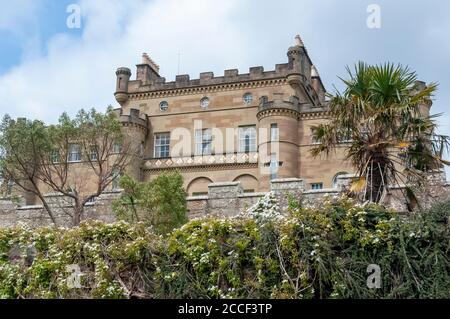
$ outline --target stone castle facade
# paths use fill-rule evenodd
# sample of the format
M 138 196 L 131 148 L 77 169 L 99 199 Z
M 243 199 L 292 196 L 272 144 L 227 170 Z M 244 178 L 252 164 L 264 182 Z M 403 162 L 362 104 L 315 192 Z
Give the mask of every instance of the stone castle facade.
M 191 216 L 217 215 L 230 215 L 238 213 L 254 204 L 269 191 L 274 192 L 283 203 L 288 192 L 305 201 L 313 201 L 322 195 L 337 195 L 353 178 L 353 169 L 344 158 L 345 143 L 329 156 L 312 157 L 310 150 L 314 146 L 313 131 L 316 126 L 327 121 L 329 117 L 324 85 L 301 39 L 297 35 L 294 45 L 287 49 L 287 62 L 276 65 L 274 70 L 266 71 L 260 66 L 250 68 L 248 73 L 239 73 L 237 69 L 225 70 L 223 75 L 216 76 L 211 72 L 201 73 L 198 79 L 190 79 L 189 75 L 177 75 L 175 81 L 169 82 L 160 75 L 159 67 L 147 54 L 143 54 L 142 62 L 136 66 L 135 79 L 131 79 L 132 73 L 128 67 L 117 68 L 115 97 L 120 106 L 116 111 L 123 126 L 124 133 L 140 146 L 139 157 L 128 166 L 127 173 L 141 181 L 149 181 L 164 171 L 177 170 L 184 176 L 184 186 L 188 194 L 188 208 Z M 35 199 L 23 196 L 22 203 L 17 204 L 0 198 L 0 227 L 14 225 L 21 221 L 33 226 L 42 226 L 50 223 L 48 215 Z M 87 205 L 84 218 L 100 219 L 109 222 L 115 219 L 111 210 L 111 201 L 119 196 L 120 190 L 112 188 Z M 61 196 L 57 194 L 47 194 L 54 204 L 58 224 L 69 225 L 70 219 L 64 211 L 72 207 L 61 205 Z M 406 204 L 400 191 L 393 189 L 386 200 L 397 211 L 406 211 Z M 439 198 L 450 197 L 450 186 L 444 178 L 439 182 Z M 82 168 L 82 163 L 73 163 L 75 172 Z
M 275 65 L 275 70 L 265 72 L 262 66 L 250 68 L 248 73 L 239 73 L 236 69 L 224 71 L 224 75 L 216 76 L 211 72 L 201 73 L 198 79 L 190 79 L 189 75 L 177 75 L 175 81 L 169 82 L 159 74 L 159 66 L 144 53 L 142 62 L 136 66 L 136 79 L 131 79 L 132 71 L 123 66 L 116 71 L 117 81 L 115 97 L 121 107 L 118 111 L 126 131 L 142 144 L 141 159 L 130 169 L 139 180 L 150 180 L 160 172 L 177 169 L 182 173 L 189 196 L 205 196 L 208 192 L 208 185 L 212 183 L 239 182 L 245 193 L 264 192 L 270 190 L 270 181 L 274 179 L 301 178 L 306 188 L 314 190 L 336 188 L 339 176 L 351 174 L 353 169 L 343 160 L 342 153 L 338 151 L 334 156 L 313 158 L 309 152 L 314 143 L 312 133 L 315 126 L 326 120 L 328 116 L 323 83 L 301 39 L 297 36 L 294 45 L 287 50 L 287 63 Z

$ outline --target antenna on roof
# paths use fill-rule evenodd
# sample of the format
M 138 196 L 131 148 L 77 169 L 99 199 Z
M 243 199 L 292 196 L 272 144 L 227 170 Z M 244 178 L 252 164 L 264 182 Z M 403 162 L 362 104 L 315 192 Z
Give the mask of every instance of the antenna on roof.
M 178 62 L 177 71 L 177 75 L 181 74 L 180 73 L 180 66 L 181 54 L 179 50 L 178 55 Z

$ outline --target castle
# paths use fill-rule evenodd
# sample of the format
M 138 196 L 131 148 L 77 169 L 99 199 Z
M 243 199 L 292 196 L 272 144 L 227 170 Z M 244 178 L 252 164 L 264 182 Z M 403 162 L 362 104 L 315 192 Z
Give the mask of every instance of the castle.
M 245 193 L 264 192 L 270 190 L 270 181 L 276 179 L 301 178 L 307 189 L 317 190 L 337 187 L 338 178 L 352 172 L 352 168 L 343 159 L 343 154 L 338 151 L 334 156 L 313 158 L 309 152 L 314 143 L 312 132 L 315 126 L 327 119 L 325 89 L 318 72 L 311 60 L 301 38 L 297 35 L 294 45 L 287 50 L 288 63 L 277 64 L 274 71 L 264 71 L 263 66 L 251 67 L 248 73 L 238 73 L 237 69 L 225 70 L 223 76 L 216 76 L 211 72 L 201 73 L 198 79 L 190 79 L 189 75 L 177 75 L 175 81 L 169 82 L 159 74 L 159 66 L 144 52 L 142 62 L 136 66 L 136 80 L 131 79 L 132 71 L 123 66 L 116 71 L 117 79 L 115 97 L 120 105 L 120 118 L 128 133 L 142 144 L 141 162 L 131 169 L 135 178 L 148 181 L 162 171 L 177 169 L 182 173 L 189 196 L 205 196 L 208 192 L 208 185 L 212 183 L 239 182 Z
M 137 159 L 133 160 L 127 169 L 128 174 L 140 181 L 149 181 L 165 170 L 178 170 L 183 176 L 190 216 L 201 216 L 213 214 L 228 215 L 238 213 L 256 202 L 270 190 L 279 196 L 282 203 L 286 193 L 301 195 L 303 200 L 312 201 L 325 194 L 336 195 L 354 177 L 352 165 L 345 158 L 344 153 L 347 143 L 343 139 L 341 147 L 331 154 L 313 157 L 310 151 L 316 144 L 313 132 L 316 126 L 327 121 L 329 116 L 324 86 L 301 38 L 296 36 L 294 45 L 287 49 L 287 62 L 275 65 L 275 70 L 265 72 L 262 66 L 250 68 L 248 73 L 239 73 L 237 69 L 225 70 L 223 76 L 216 76 L 211 72 L 201 73 L 198 79 L 190 79 L 189 75 L 177 75 L 175 81 L 169 82 L 159 74 L 159 67 L 147 54 L 143 53 L 142 62 L 136 66 L 136 78 L 131 80 L 132 72 L 128 67 L 117 68 L 115 97 L 120 106 L 116 111 L 125 133 L 139 148 Z M 48 216 L 42 206 L 34 198 L 24 198 L 22 206 L 0 198 L 0 226 L 10 226 L 22 221 L 35 226 L 49 224 Z M 114 221 L 115 217 L 111 211 L 111 201 L 119 195 L 118 183 L 113 183 L 108 191 L 86 205 L 86 218 Z M 385 201 L 398 211 L 406 211 L 404 198 L 398 190 L 392 189 Z M 45 195 L 55 199 L 57 218 L 64 225 L 69 221 L 58 203 L 61 195 L 53 193 Z M 70 150 L 71 163 L 80 163 L 73 166 L 74 172 L 82 168 L 82 155 L 79 149 Z M 450 197 L 450 187 L 442 173 L 438 184 L 444 186 L 437 197 Z M 424 105 L 421 110 L 427 114 L 431 105 Z

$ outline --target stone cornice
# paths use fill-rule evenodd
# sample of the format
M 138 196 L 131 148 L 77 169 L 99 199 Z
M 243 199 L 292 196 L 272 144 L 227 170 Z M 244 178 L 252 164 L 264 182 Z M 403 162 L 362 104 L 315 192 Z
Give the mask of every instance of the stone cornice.
M 227 83 L 215 85 L 202 85 L 190 87 L 183 87 L 171 89 L 163 90 L 148 91 L 138 92 L 129 93 L 129 100 L 140 100 L 154 98 L 158 98 L 194 94 L 205 94 L 209 93 L 235 90 L 257 88 L 262 87 L 273 86 L 277 86 L 286 84 L 286 78 L 271 78 L 273 79 L 259 80 L 253 80 L 231 83 Z
M 257 116 L 258 120 L 271 116 L 285 116 L 293 118 L 298 120 L 299 116 L 299 112 L 295 110 L 286 108 L 271 108 L 269 109 L 265 109 L 258 112 Z
M 323 118 L 327 118 L 330 116 L 330 112 L 327 110 L 319 110 L 315 111 L 301 112 L 299 114 L 299 119 L 314 119 Z

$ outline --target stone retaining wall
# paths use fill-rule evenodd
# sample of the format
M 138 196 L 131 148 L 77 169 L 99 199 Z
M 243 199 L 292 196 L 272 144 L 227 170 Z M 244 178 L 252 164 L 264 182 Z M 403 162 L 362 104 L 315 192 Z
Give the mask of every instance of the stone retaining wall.
M 232 216 L 246 210 L 256 203 L 266 193 L 245 193 L 239 182 L 229 182 L 225 183 L 213 183 L 208 186 L 208 195 L 203 196 L 187 197 L 187 204 L 190 218 L 209 216 Z M 287 208 L 289 198 L 293 198 L 306 204 L 315 202 L 325 195 L 339 195 L 339 189 L 305 190 L 303 179 L 293 178 L 279 179 L 271 181 L 271 190 L 278 198 L 281 209 Z M 0 199 L 0 227 L 10 227 L 22 223 L 35 227 L 43 226 L 52 224 L 48 215 L 42 206 L 20 206 L 10 201 Z M 94 219 L 113 223 L 116 219 L 111 209 L 111 202 L 119 196 L 120 192 L 103 193 L 94 202 L 87 204 L 84 219 Z M 70 205 L 62 205 L 62 196 L 55 194 L 49 194 L 49 201 L 54 208 L 57 225 L 70 227 L 71 219 L 68 213 L 71 209 Z M 385 204 L 400 212 L 407 212 L 407 207 L 400 187 L 391 191 L 385 199 Z M 450 198 L 450 184 L 442 184 L 433 191 L 433 195 L 428 195 L 421 200 L 428 206 L 436 202 Z M 340 181 L 340 185 L 346 186 L 349 181 Z

